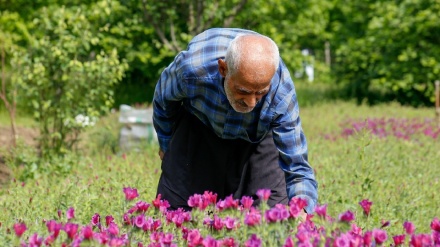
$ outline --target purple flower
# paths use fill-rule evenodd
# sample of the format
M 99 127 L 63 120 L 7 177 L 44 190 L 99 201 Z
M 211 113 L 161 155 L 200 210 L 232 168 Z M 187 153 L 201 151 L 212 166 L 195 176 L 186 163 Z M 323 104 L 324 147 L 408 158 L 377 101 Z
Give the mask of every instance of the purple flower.
M 415 229 L 415 227 L 413 223 L 411 222 L 406 221 L 406 222 L 403 223 L 403 228 L 404 226 L 405 231 L 408 235 L 412 235 L 414 233 Z
M 26 224 L 24 223 L 15 223 L 13 227 L 16 235 L 20 238 L 22 235 L 27 229 Z
M 202 244 L 203 239 L 199 231 L 200 230 L 194 229 L 193 230 L 189 230 L 187 238 L 188 246 L 193 247 L 193 246 L 197 246 L 201 244 Z
M 128 187 L 124 187 L 123 190 L 123 191 L 125 195 L 126 200 L 128 200 L 129 201 L 134 199 L 138 197 L 139 196 L 137 190 L 138 189 Z
M 95 213 L 92 217 L 91 222 L 93 226 L 97 226 L 100 225 L 100 215 L 97 213 Z
M 355 218 L 354 213 L 349 210 L 339 215 L 339 220 L 342 222 L 349 222 L 355 220 Z
M 434 218 L 430 225 L 431 229 L 435 231 L 440 232 L 440 220 L 438 218 Z
M 387 235 L 386 231 L 379 229 L 374 229 L 373 232 L 373 236 L 375 240 L 376 243 L 380 245 L 380 244 L 384 243 L 387 239 L 388 238 Z
M 261 189 L 257 190 L 256 194 L 259 198 L 262 201 L 266 202 L 269 198 L 271 194 L 271 191 L 268 189 Z
M 396 247 L 397 246 L 404 244 L 405 238 L 407 236 L 403 235 L 395 235 L 397 236 L 393 236 L 393 240 Z
M 113 236 L 118 236 L 119 234 L 119 230 L 118 226 L 114 223 L 112 221 L 109 225 L 109 226 L 107 230 L 108 233 Z
M 371 246 L 372 242 L 373 234 L 371 231 L 367 231 L 367 233 L 366 231 L 363 237 L 363 241 L 365 246 Z
M 323 205 L 317 205 L 315 208 L 315 213 L 319 216 L 323 218 L 326 218 L 327 214 L 327 204 Z
M 93 233 L 92 226 L 88 225 L 86 226 L 84 226 L 81 231 L 81 235 L 82 235 L 84 239 L 92 239 L 93 237 Z
M 244 246 L 247 247 L 258 247 L 262 246 L 262 242 L 261 239 L 258 238 L 256 234 L 252 234 L 250 238 L 249 239 L 245 241 Z
M 29 246 L 41 246 L 43 242 L 43 238 L 42 237 L 38 237 L 38 234 L 36 233 L 32 235 L 29 239 Z
M 358 203 L 360 204 L 360 205 L 363 209 L 365 215 L 368 216 L 369 216 L 371 208 L 372 202 L 366 199 L 365 199 Z
M 230 230 L 234 229 L 237 225 L 237 221 L 235 219 L 228 216 L 224 219 L 224 223 L 227 229 Z
M 113 216 L 109 215 L 105 217 L 106 223 L 107 228 L 110 224 L 111 223 L 115 222 L 114 221 L 114 220 Z
M 207 236 L 202 242 L 204 247 L 217 247 L 218 245 L 217 240 L 210 236 Z
M 134 226 L 135 224 L 138 228 L 142 228 L 144 225 L 146 221 L 145 216 L 142 214 L 139 215 L 134 218 Z
M 71 207 L 67 210 L 66 215 L 68 221 L 71 219 L 75 218 L 74 212 L 74 208 L 72 207 Z
M 78 225 L 77 224 L 69 223 L 70 222 L 66 223 L 64 227 L 64 231 L 65 231 L 69 238 L 73 240 L 76 234 L 78 229 Z
M 295 245 L 291 237 L 290 236 L 288 237 L 287 238 L 283 246 L 284 247 L 294 247 Z
M 254 200 L 253 201 L 252 197 L 247 196 L 243 196 L 240 202 L 241 202 L 242 205 L 244 209 L 250 209 L 252 207 Z
M 259 225 L 261 221 L 261 215 L 259 211 L 253 208 L 251 208 L 249 212 L 247 212 L 245 216 L 244 223 L 248 226 L 252 226 Z
M 419 247 L 432 246 L 432 243 L 431 236 L 427 234 L 414 234 L 411 236 L 410 245 L 410 246 L 415 247 Z
M 62 229 L 62 223 L 58 223 L 54 220 L 50 220 L 46 222 L 46 226 L 49 232 L 50 233 L 52 234 L 54 238 L 57 238 L 61 229 Z

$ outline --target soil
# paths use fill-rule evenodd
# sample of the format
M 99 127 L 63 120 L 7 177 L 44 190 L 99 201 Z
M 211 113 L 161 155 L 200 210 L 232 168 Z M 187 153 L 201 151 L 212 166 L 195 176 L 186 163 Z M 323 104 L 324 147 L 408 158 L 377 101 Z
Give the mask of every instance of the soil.
M 12 140 L 11 129 L 9 126 L 0 126 L 0 187 L 2 187 L 8 183 L 11 179 L 12 174 L 10 168 L 6 166 L 5 161 L 4 153 L 10 148 L 12 144 Z M 36 143 L 35 139 L 38 135 L 38 131 L 35 128 L 17 127 L 18 140 L 22 142 L 27 145 L 35 145 Z

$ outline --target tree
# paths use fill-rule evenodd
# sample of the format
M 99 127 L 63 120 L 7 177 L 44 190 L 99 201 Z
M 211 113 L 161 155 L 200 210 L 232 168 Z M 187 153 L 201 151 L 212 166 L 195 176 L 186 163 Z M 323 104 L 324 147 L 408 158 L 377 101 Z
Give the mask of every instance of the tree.
M 40 134 L 39 142 L 41 158 L 50 160 L 52 156 L 61 157 L 73 148 L 78 139 L 78 135 L 84 127 L 92 123 L 95 118 L 108 111 L 113 103 L 113 94 L 112 87 L 122 79 L 127 64 L 119 60 L 116 49 L 108 53 L 96 49 L 100 41 L 96 34 L 98 31 L 93 29 L 80 7 L 67 8 L 50 7 L 41 9 L 40 18 L 34 19 L 32 28 L 35 32 L 35 38 L 28 48 L 26 52 L 17 52 L 13 54 L 12 64 L 17 73 L 17 82 L 21 90 L 21 99 L 25 98 L 33 112 L 34 117 L 39 124 Z

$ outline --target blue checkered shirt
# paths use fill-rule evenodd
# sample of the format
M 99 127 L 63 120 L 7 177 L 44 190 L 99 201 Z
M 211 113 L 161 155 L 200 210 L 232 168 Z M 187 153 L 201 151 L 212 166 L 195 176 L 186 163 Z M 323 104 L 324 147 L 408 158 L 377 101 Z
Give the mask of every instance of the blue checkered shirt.
M 218 70 L 218 59 L 224 59 L 229 42 L 239 34 L 255 33 L 249 30 L 237 29 L 214 28 L 197 35 L 189 44 L 187 50 L 180 52 L 175 59 L 162 73 L 156 87 L 153 102 L 154 109 L 153 120 L 161 149 L 166 152 L 172 136 L 172 131 L 176 116 L 181 106 L 194 115 L 210 128 L 220 137 L 226 139 L 235 139 L 240 138 L 253 143 L 261 141 L 269 131 L 272 131 L 275 144 L 279 151 L 279 165 L 285 172 L 288 197 L 300 196 L 308 201 L 307 212 L 313 212 L 318 198 L 316 181 L 313 170 L 308 162 L 306 138 L 302 130 L 295 88 L 288 70 L 282 61 L 271 82 L 270 90 L 250 113 L 237 113 L 231 106 L 228 101 L 224 90 L 223 79 Z

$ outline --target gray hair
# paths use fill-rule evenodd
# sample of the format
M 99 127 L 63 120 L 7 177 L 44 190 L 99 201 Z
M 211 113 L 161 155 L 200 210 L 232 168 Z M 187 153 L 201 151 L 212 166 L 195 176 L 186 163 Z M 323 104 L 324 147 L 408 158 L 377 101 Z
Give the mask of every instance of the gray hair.
M 228 69 L 228 75 L 232 75 L 237 72 L 240 64 L 243 53 L 243 46 L 245 46 L 245 42 L 240 42 L 243 37 L 250 36 L 257 36 L 262 37 L 267 40 L 271 45 L 267 48 L 269 48 L 270 55 L 269 57 L 263 56 L 265 55 L 259 53 L 255 55 L 262 60 L 265 60 L 271 63 L 274 67 L 275 72 L 278 69 L 280 58 L 278 47 L 274 41 L 270 38 L 266 36 L 259 34 L 245 34 L 243 35 L 239 35 L 232 40 L 226 52 L 225 58 Z

